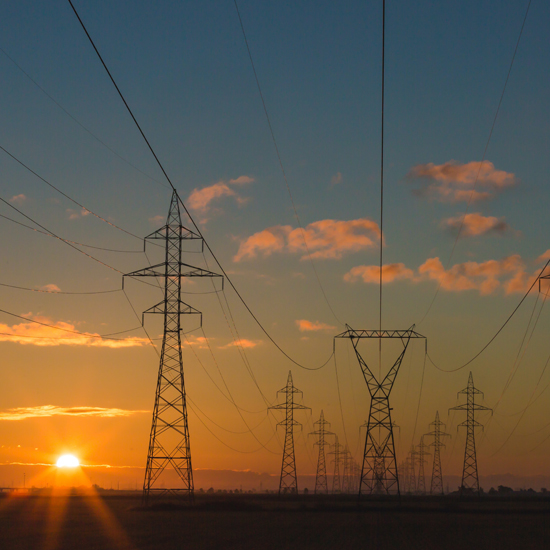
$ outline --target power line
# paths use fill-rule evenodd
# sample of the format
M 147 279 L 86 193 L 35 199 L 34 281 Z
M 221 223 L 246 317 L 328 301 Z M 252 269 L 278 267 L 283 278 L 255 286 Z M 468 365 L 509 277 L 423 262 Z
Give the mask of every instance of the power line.
M 443 372 L 455 372 L 464 368 L 470 364 L 482 354 L 498 336 L 506 326 L 518 310 L 542 275 L 542 274 L 550 263 L 550 259 L 549 259 L 518 304 L 494 335 L 481 350 L 468 361 L 462 365 L 453 369 L 442 369 L 433 361 L 427 352 L 427 356 L 429 360 L 435 368 Z
M 166 188 L 166 185 L 152 177 L 129 161 L 118 153 L 92 132 L 77 119 L 56 100 L 22 68 L 4 49 L 0 47 L 0 51 L 49 99 L 78 125 L 98 142 L 121 160 L 152 181 Z
M 34 288 L 23 287 L 2 283 L 0 283 L 0 286 L 5 287 L 21 290 L 42 293 L 54 294 L 71 295 L 91 295 L 112 293 L 119 292 L 123 289 L 117 289 L 101 291 L 77 292 L 69 292 L 58 290 L 32 289 Z
M 233 0 L 250 61 L 256 83 L 263 107 L 270 133 L 283 177 L 296 219 L 301 231 L 302 239 L 303 239 L 307 254 L 319 286 L 325 300 L 333 316 L 340 325 L 343 325 L 342 321 L 337 317 L 329 301 L 319 276 L 311 255 L 305 234 L 305 231 L 298 214 L 290 187 L 282 161 L 272 125 L 258 77 L 241 16 L 236 0 Z
M 468 212 L 483 163 L 485 159 L 492 136 L 503 100 L 520 42 L 531 4 L 531 0 L 529 0 L 518 38 L 502 91 L 494 117 L 487 141 L 484 150 L 469 198 L 465 212 L 462 217 L 458 232 L 456 237 L 447 263 L 446 270 L 448 269 L 463 228 L 466 216 Z M 420 325 L 425 319 L 431 310 L 441 288 L 443 282 L 443 278 L 439 284 L 428 308 L 421 320 L 416 325 Z
M 176 194 L 178 200 L 199 235 L 222 273 L 241 301 L 249 313 L 268 338 L 285 357 L 300 368 L 307 370 L 318 370 L 324 367 L 331 360 L 332 354 L 321 366 L 314 368 L 305 367 L 305 366 L 296 361 L 285 352 L 267 331 L 259 320 L 254 314 L 229 277 L 214 253 L 191 214 L 177 192 L 175 187 L 151 145 L 119 88 L 79 15 L 71 0 L 68 1 L 86 35 L 117 92 L 148 147 L 150 151 L 171 187 Z

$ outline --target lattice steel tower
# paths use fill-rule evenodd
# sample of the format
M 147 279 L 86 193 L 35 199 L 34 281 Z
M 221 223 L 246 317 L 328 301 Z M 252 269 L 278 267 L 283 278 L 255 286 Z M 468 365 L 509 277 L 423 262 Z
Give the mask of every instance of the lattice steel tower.
M 328 483 L 326 467 L 325 445 L 327 445 L 326 436 L 334 434 L 326 429 L 326 427 L 331 425 L 324 418 L 324 414 L 322 410 L 321 412 L 319 420 L 314 423 L 314 429 L 317 425 L 317 429 L 309 434 L 318 436 L 318 440 L 313 445 L 318 445 L 319 449 L 315 488 L 315 494 L 328 494 Z
M 143 490 L 143 501 L 146 506 L 152 495 L 179 495 L 192 497 L 194 489 L 182 354 L 180 315 L 185 314 L 197 314 L 201 317 L 201 313 L 181 300 L 181 281 L 183 277 L 219 277 L 220 275 L 182 262 L 182 242 L 189 240 L 201 240 L 200 236 L 182 225 L 177 192 L 173 192 L 166 225 L 144 238 L 164 241 L 165 251 L 165 261 L 159 264 L 126 274 L 125 277 L 155 277 L 164 278 L 164 297 L 162 301 L 144 312 L 164 315 L 164 331 L 156 390 Z M 166 468 L 174 470 L 179 478 L 179 486 L 166 485 L 175 483 L 167 475 Z
M 492 411 L 492 409 L 475 403 L 475 396 L 484 394 L 474 387 L 473 376 L 470 371 L 467 387 L 457 394 L 467 394 L 467 403 L 448 410 L 458 410 L 467 412 L 467 419 L 457 427 L 466 427 L 467 431 L 462 479 L 462 483 L 460 489 L 460 495 L 466 492 L 480 493 L 475 442 L 475 428 L 483 426 L 475 420 L 475 411 Z
M 426 495 L 425 472 L 424 466 L 426 462 L 426 455 L 432 454 L 428 452 L 428 446 L 424 442 L 424 436 L 421 436 L 420 443 L 418 446 L 418 462 L 419 466 L 417 488 L 417 492 L 422 495 Z
M 436 413 L 435 421 L 429 424 L 433 426 L 433 430 L 425 435 L 433 437 L 433 442 L 429 445 L 434 447 L 434 456 L 430 490 L 430 494 L 444 494 L 440 451 L 442 447 L 445 447 L 440 438 L 451 435 L 442 431 L 441 427 L 446 425 L 440 421 L 438 410 Z
M 298 494 L 296 467 L 294 445 L 294 426 L 301 426 L 300 423 L 294 420 L 294 410 L 299 409 L 308 409 L 310 408 L 294 402 L 294 394 L 303 394 L 303 392 L 294 387 L 292 377 L 291 371 L 289 371 L 286 386 L 277 392 L 277 394 L 282 393 L 286 395 L 285 403 L 269 407 L 271 409 L 286 411 L 285 419 L 277 424 L 285 427 L 285 437 L 279 490 L 279 494 L 285 494 L 287 493 Z
M 354 330 L 346 324 L 347 330 L 335 338 L 347 338 L 351 340 L 371 397 L 371 400 L 359 489 L 359 494 L 400 494 L 391 411 L 389 400 L 390 395 L 410 340 L 424 337 L 414 331 L 414 324 L 409 330 Z M 378 339 L 381 347 L 381 339 L 400 339 L 403 345 L 403 350 L 385 377 L 379 382 L 361 355 L 358 349 L 359 342 L 363 339 Z
M 334 455 L 334 468 L 332 490 L 332 494 L 338 494 L 342 492 L 340 473 L 340 460 L 342 444 L 339 444 L 338 436 L 335 436 L 334 450 L 328 454 Z
M 416 470 L 417 458 L 418 454 L 415 447 L 413 443 L 409 452 L 408 458 L 409 464 L 409 481 L 408 492 L 415 494 L 417 489 L 416 476 Z

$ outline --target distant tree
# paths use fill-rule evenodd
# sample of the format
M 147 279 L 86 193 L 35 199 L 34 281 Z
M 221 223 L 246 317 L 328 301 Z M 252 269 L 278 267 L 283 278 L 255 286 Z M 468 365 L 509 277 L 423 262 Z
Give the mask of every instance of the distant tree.
M 506 486 L 500 485 L 498 487 L 498 493 L 501 495 L 508 495 L 513 493 L 514 492 L 512 488 Z
M 211 487 L 207 490 L 207 494 L 213 494 L 214 492 L 214 491 L 213 487 Z
M 200 493 L 204 493 L 204 489 L 202 488 L 200 488 L 198 492 Z
M 496 490 L 495 491 L 494 487 L 491 487 L 491 488 L 488 493 L 490 495 L 496 495 L 498 494 Z
M 303 494 L 307 495 L 309 492 L 307 488 L 308 487 L 304 488 L 303 493 Z

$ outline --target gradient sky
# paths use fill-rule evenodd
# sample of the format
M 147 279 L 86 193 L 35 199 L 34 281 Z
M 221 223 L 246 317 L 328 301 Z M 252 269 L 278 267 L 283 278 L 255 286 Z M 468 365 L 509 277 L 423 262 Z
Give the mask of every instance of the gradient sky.
M 228 273 L 266 329 L 294 359 L 312 368 L 323 363 L 332 352 L 332 337 L 348 323 L 355 328 L 378 328 L 378 307 L 381 2 L 238 2 L 288 181 L 316 269 L 337 319 L 327 306 L 310 263 L 276 155 L 232 1 L 118 2 L 75 0 L 77 9 L 171 178 Z M 522 297 L 550 248 L 548 215 L 550 56 L 548 37 L 550 6 L 533 1 L 475 193 L 471 195 L 528 3 L 517 1 L 387 2 L 384 257 L 384 327 L 402 329 L 419 322 L 417 330 L 427 336 L 431 358 L 444 370 L 463 365 L 491 338 Z M 95 55 L 67 2 L 18 1 L 1 7 L 0 145 L 82 205 L 135 235 L 144 236 L 160 226 L 167 213 L 171 192 Z M 52 331 L 0 313 L 0 463 L 51 464 L 62 452 L 73 452 L 86 464 L 141 468 L 145 463 L 158 360 L 139 329 L 117 348 L 84 338 L 69 343 L 23 336 L 61 336 Z M 480 473 L 550 474 L 550 411 L 547 394 L 532 402 L 550 381 L 550 371 L 540 377 L 548 357 L 550 320 L 535 290 L 492 346 L 466 369 L 447 374 L 424 362 L 423 343 L 412 343 L 392 396 L 401 459 L 439 411 L 452 437 L 444 457 L 445 472 L 460 473 L 465 434 L 455 435 L 460 415 L 447 415 L 472 370 L 476 386 L 485 392 L 485 406 L 496 407 L 494 418 L 479 416 L 488 427 L 479 446 Z M 243 364 L 215 294 L 208 281 L 186 283 L 187 301 L 204 313 L 203 325 L 215 358 L 196 332 L 184 352 L 194 468 L 279 472 L 282 436 L 272 436 L 275 422 Z M 348 342 L 337 342 L 335 359 L 320 371 L 306 372 L 291 364 L 267 339 L 226 284 L 226 295 L 259 386 L 272 403 L 290 368 L 312 414 L 298 413 L 306 435 L 321 412 L 359 461 L 369 403 L 367 389 Z M 147 266 L 141 242 L 81 210 L 0 151 L 1 197 L 64 239 L 133 253 L 82 249 L 124 273 Z M 84 293 L 120 289 L 121 276 L 57 240 L 2 219 L 2 284 Z M 92 295 L 56 295 L 0 287 L 0 309 L 79 331 L 107 334 L 140 325 L 122 292 Z M 160 300 L 154 289 L 129 280 L 125 288 L 138 314 Z M 297 432 L 298 472 L 315 473 L 315 449 Z M 226 394 L 222 375 L 250 427 L 264 448 L 248 430 L 196 359 Z M 145 325 L 153 338 L 161 336 L 160 319 L 148 318 Z M 0 215 L 33 225 L 3 202 Z M 467 209 L 463 231 L 449 263 L 457 228 Z M 203 256 L 189 251 L 188 263 L 204 266 Z M 0 470 L 0 483 L 10 483 L 10 469 Z M 513 438 L 502 447 L 527 405 Z M 537 325 L 524 339 L 532 313 Z M 399 350 L 385 345 L 387 360 Z M 153 246 L 148 257 L 161 261 Z M 436 301 L 423 319 L 440 283 Z

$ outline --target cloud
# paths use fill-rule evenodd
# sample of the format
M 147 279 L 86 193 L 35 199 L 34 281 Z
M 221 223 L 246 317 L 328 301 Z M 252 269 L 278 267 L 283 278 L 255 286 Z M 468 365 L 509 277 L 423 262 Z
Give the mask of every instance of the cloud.
M 505 218 L 499 218 L 491 216 L 484 216 L 479 213 L 470 213 L 463 216 L 461 215 L 445 219 L 441 223 L 442 226 L 450 229 L 459 230 L 462 226 L 461 236 L 468 237 L 474 237 L 492 233 L 502 234 L 509 230 L 510 226 L 506 223 Z
M 32 319 L 59 328 L 57 329 L 29 322 L 23 322 L 19 324 L 10 326 L 0 323 L 0 342 L 10 342 L 28 345 L 43 346 L 58 346 L 62 345 L 96 347 L 119 348 L 136 347 L 150 345 L 149 340 L 145 338 L 129 337 L 118 340 L 103 339 L 93 332 L 88 335 L 74 334 L 67 332 L 76 330 L 75 325 L 61 321 L 54 321 L 46 317 L 30 315 Z
M 256 341 L 245 339 L 238 339 L 240 340 L 235 340 L 223 346 L 219 346 L 219 349 L 227 349 L 233 347 L 241 347 L 246 349 L 250 349 L 255 347 L 263 343 L 261 340 L 254 340 Z
M 375 247 L 379 241 L 381 234 L 377 223 L 368 219 L 361 219 L 345 221 L 327 219 L 314 222 L 306 226 L 303 231 L 299 228 L 294 229 L 288 225 L 269 228 L 257 233 L 240 243 L 239 249 L 233 260 L 238 262 L 244 259 L 253 259 L 259 254 L 266 257 L 276 252 L 303 253 L 302 260 L 307 258 L 307 251 L 304 241 L 304 235 L 307 242 L 307 247 L 313 259 L 339 259 L 345 254 Z
M 84 208 L 80 208 L 82 209 L 79 211 L 72 209 L 67 209 L 66 211 L 69 215 L 69 220 L 73 220 L 78 219 L 82 217 L 88 216 L 91 212 Z
M 57 285 L 53 284 L 47 284 L 45 285 L 41 286 L 40 285 L 39 290 L 41 290 L 49 292 L 61 292 L 61 290 Z
M 150 217 L 148 220 L 151 224 L 155 226 L 159 226 L 164 224 L 166 220 L 166 216 L 161 215 L 157 215 L 157 216 Z
M 27 197 L 23 194 L 18 194 L 9 199 L 9 202 L 20 205 L 24 203 L 27 199 Z
M 360 280 L 366 283 L 374 283 L 379 284 L 380 280 L 380 267 L 375 265 L 370 266 L 361 266 L 353 267 L 349 272 L 344 275 L 344 281 L 349 282 L 356 282 Z M 395 263 L 391 264 L 387 264 L 382 266 L 382 280 L 383 284 L 392 282 L 396 280 L 407 279 L 414 279 L 414 274 L 412 270 L 408 268 L 407 269 L 403 263 Z
M 137 410 L 129 410 L 114 408 L 90 407 L 62 407 L 51 405 L 42 405 L 44 406 L 11 408 L 4 411 L 0 411 L 0 420 L 14 421 L 18 421 L 30 418 L 42 418 L 56 416 L 87 417 L 99 417 L 103 418 L 124 417 L 139 413 L 147 413 L 151 411 Z
M 245 205 L 250 199 L 241 196 L 229 185 L 240 186 L 255 182 L 254 178 L 247 176 L 241 176 L 235 179 L 230 179 L 228 182 L 220 181 L 214 184 L 200 189 L 195 188 L 189 196 L 187 202 L 190 208 L 198 212 L 204 216 L 210 211 L 212 207 L 211 203 L 225 197 L 234 197 L 239 206 Z M 209 220 L 205 216 L 202 221 L 205 222 Z
M 493 198 L 496 194 L 501 192 L 517 183 L 517 179 L 513 173 L 495 169 L 494 164 L 488 161 L 479 162 L 475 160 L 464 165 L 453 160 L 437 166 L 433 163 L 422 164 L 412 167 L 407 176 L 410 179 L 421 179 L 427 182 L 424 186 L 412 192 L 418 196 L 442 202 L 454 203 L 459 202 L 477 202 Z M 474 190 L 474 183 L 481 190 Z
M 341 173 L 339 172 L 337 172 L 331 179 L 331 186 L 338 185 L 342 183 L 343 181 L 343 177 Z
M 295 322 L 300 332 L 319 331 L 332 331 L 336 330 L 336 327 L 317 321 L 311 321 L 303 319 L 297 320 Z
M 438 282 L 443 290 L 458 292 L 468 290 L 477 290 L 481 296 L 494 293 L 497 289 L 502 288 L 506 295 L 518 292 L 524 292 L 535 278 L 526 272 L 524 263 L 519 255 L 513 255 L 501 260 L 490 260 L 480 263 L 472 261 L 453 265 L 450 269 L 445 270 L 439 258 L 430 258 L 418 268 L 419 275 Z

